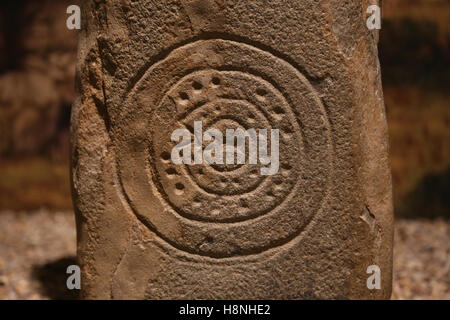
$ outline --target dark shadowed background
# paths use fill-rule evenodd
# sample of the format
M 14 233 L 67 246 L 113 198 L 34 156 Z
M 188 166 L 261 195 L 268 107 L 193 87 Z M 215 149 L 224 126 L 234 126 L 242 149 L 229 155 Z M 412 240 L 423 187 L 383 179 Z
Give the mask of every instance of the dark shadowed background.
M 76 57 L 77 31 L 66 29 L 66 7 L 79 1 L 53 0 L 16 0 L 1 2 L 0 7 L 0 299 L 33 298 L 75 298 L 77 293 L 68 291 L 65 286 L 65 267 L 75 263 L 75 229 L 73 220 L 69 178 L 69 137 L 70 111 L 74 93 L 74 74 Z M 383 5 L 383 19 L 379 48 L 386 108 L 389 126 L 395 212 L 397 220 L 395 248 L 394 298 L 450 298 L 450 66 L 450 0 L 384 0 Z

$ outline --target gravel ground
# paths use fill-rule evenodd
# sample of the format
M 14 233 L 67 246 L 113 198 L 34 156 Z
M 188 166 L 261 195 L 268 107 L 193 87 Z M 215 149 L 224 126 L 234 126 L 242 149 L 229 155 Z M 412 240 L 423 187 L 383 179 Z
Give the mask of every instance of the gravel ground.
M 77 292 L 67 290 L 65 284 L 66 276 L 65 271 L 68 265 L 75 264 L 76 238 L 73 214 L 69 212 L 49 212 L 45 210 L 31 212 L 14 212 L 8 211 L 0 212 L 0 299 L 72 299 L 77 297 Z M 410 220 L 398 220 L 396 224 L 395 245 L 393 299 L 450 299 L 450 221 L 438 220 L 432 221 Z
M 432 221 L 420 220 L 397 220 L 396 225 L 394 247 L 394 266 L 393 299 L 441 299 L 450 300 L 450 220 L 436 220 Z

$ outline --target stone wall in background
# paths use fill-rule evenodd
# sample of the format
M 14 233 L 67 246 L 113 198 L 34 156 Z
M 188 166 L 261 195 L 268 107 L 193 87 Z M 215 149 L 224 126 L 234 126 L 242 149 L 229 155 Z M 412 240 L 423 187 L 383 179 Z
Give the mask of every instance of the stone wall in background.
M 450 0 L 385 0 L 383 4 L 383 20 L 379 45 L 385 101 L 389 127 L 391 151 L 391 164 L 393 176 L 395 211 L 397 216 L 434 218 L 439 217 L 450 217 L 450 201 L 448 196 L 450 188 L 450 117 L 450 95 L 448 91 L 448 83 L 450 83 L 450 23 Z
M 48 152 L 63 152 L 63 158 L 68 142 L 68 126 L 74 86 L 74 63 L 76 58 L 77 32 L 68 30 L 66 26 L 66 7 L 79 1 L 52 0 L 40 1 L 33 0 L 29 1 L 20 0 L 4 2 L 0 5 L 0 116 L 0 156 L 27 155 Z
M 445 90 L 450 80 L 449 66 L 450 62 L 450 51 L 449 47 L 450 41 L 450 1 L 446 0 L 389 0 L 383 2 L 383 21 L 380 38 L 380 57 L 383 68 L 383 79 L 384 85 L 412 84 L 424 88 L 434 90 L 438 89 Z

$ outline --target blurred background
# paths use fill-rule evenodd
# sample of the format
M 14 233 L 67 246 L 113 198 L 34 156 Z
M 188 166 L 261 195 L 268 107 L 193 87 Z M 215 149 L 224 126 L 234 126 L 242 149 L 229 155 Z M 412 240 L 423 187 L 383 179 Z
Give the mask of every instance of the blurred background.
M 0 299 L 73 299 L 78 293 L 65 289 L 66 266 L 75 263 L 76 239 L 69 181 L 69 137 L 70 111 L 74 93 L 74 76 L 77 40 L 77 31 L 66 29 L 66 7 L 79 1 L 71 0 L 17 0 L 1 2 L 0 7 Z M 450 0 L 384 0 L 383 5 L 383 19 L 379 48 L 386 108 L 389 126 L 396 221 L 393 299 L 450 299 L 450 5 Z

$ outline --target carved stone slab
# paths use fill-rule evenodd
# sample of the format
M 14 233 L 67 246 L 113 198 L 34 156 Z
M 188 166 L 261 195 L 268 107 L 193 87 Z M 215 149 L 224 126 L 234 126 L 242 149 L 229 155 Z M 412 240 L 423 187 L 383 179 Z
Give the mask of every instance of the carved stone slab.
M 385 116 L 376 47 L 377 34 L 365 28 L 365 1 L 272 1 L 148 1 L 85 1 L 77 71 L 78 95 L 72 119 L 72 182 L 78 228 L 79 260 L 83 272 L 82 289 L 85 298 L 138 299 L 254 299 L 389 298 L 391 287 L 392 205 Z M 172 152 L 177 143 L 172 137 L 175 129 L 186 129 L 195 141 L 198 122 L 204 131 L 217 128 L 225 137 L 227 129 L 278 130 L 278 165 L 274 173 L 264 175 L 262 162 L 252 163 L 247 149 L 244 163 L 205 163 L 192 156 L 190 163 L 174 163 Z M 379 266 L 380 289 L 369 288 L 367 267 Z

